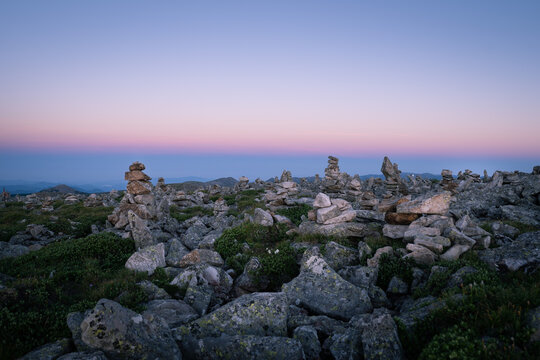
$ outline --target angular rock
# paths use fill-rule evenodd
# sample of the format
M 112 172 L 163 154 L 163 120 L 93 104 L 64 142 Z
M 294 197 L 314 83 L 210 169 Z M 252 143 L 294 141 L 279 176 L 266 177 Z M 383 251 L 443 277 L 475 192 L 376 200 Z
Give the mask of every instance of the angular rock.
M 146 221 L 142 219 L 133 211 L 129 210 L 127 216 L 131 230 L 131 235 L 134 240 L 136 248 L 143 248 L 156 243 L 156 242 L 147 226 Z
M 226 273 L 223 269 L 202 263 L 200 264 L 193 265 L 181 270 L 170 283 L 171 285 L 175 285 L 181 288 L 187 289 L 189 285 L 200 284 L 207 284 L 212 286 L 214 292 L 224 294 L 228 293 L 232 287 L 233 281 L 230 275 Z
M 179 331 L 182 336 L 187 335 L 193 336 L 197 338 L 217 337 L 223 334 L 228 335 L 287 336 L 287 319 L 288 307 L 287 298 L 284 293 L 255 293 L 246 295 L 240 297 L 195 321 L 189 324 L 180 327 Z
M 324 222 L 324 225 L 335 224 L 347 222 L 352 221 L 356 218 L 356 211 L 354 210 L 347 210 L 345 211 L 344 211 L 339 215 L 333 218 L 329 219 Z
M 410 224 L 417 219 L 421 215 L 417 214 L 386 212 L 385 215 L 384 219 L 388 224 L 397 225 L 408 225 Z
M 300 326 L 294 330 L 293 334 L 293 338 L 297 340 L 301 343 L 305 356 L 306 360 L 314 360 L 319 359 L 319 355 L 321 351 L 321 348 L 316 329 L 311 326 Z
M 396 276 L 394 276 L 390 281 L 386 292 L 389 294 L 396 295 L 402 295 L 407 294 L 408 290 L 408 284 L 400 278 Z
M 166 266 L 165 259 L 165 247 L 163 243 L 158 243 L 160 244 L 148 246 L 136 252 L 130 256 L 125 265 L 128 269 L 140 272 L 146 272 L 151 276 L 157 268 Z
M 165 258 L 167 266 L 180 267 L 180 263 L 183 257 L 189 253 L 189 249 L 184 246 L 178 239 L 174 238 L 168 241 L 169 249 Z
M 440 259 L 443 260 L 450 261 L 454 261 L 458 259 L 462 254 L 468 251 L 471 247 L 467 245 L 463 245 L 457 244 L 449 248 L 446 252 L 441 255 L 440 254 Z
M 316 209 L 330 207 L 332 204 L 330 199 L 329 196 L 323 193 L 319 193 L 315 198 L 313 205 L 313 208 Z
M 425 195 L 417 198 L 411 201 L 407 202 L 397 205 L 397 213 L 431 214 L 442 215 L 446 214 L 448 212 L 451 198 L 451 192 L 444 192 L 433 196 Z
M 144 181 L 130 181 L 127 185 L 126 190 L 127 188 L 128 193 L 135 195 L 149 194 L 152 190 L 152 186 L 151 183 Z
M 354 249 L 341 245 L 333 241 L 326 244 L 324 257 L 330 267 L 337 271 L 346 266 L 353 265 L 359 261 L 358 255 L 358 251 Z
M 340 319 L 349 319 L 355 315 L 371 311 L 372 307 L 366 290 L 356 287 L 339 276 L 326 262 L 323 258 L 319 256 L 317 247 L 308 250 L 304 253 L 302 270 L 298 276 L 290 282 L 283 285 L 282 289 L 283 293 L 287 296 L 289 303 L 302 306 L 317 314 L 326 315 Z
M 476 244 L 476 240 L 466 235 L 461 232 L 456 228 L 447 228 L 444 232 L 444 236 L 450 239 L 454 244 L 465 245 L 472 247 Z
M 304 359 L 304 354 L 302 350 L 302 346 L 298 340 L 285 337 L 240 335 L 238 336 L 232 336 L 210 337 L 199 340 L 189 337 L 182 341 L 182 349 L 185 355 L 185 359 L 192 360 L 218 360 L 223 359 L 256 360 L 272 359 L 281 360 L 300 360 Z
M 385 224 L 383 228 L 383 235 L 392 239 L 402 239 L 404 236 L 409 227 L 406 225 L 397 225 Z
M 526 272 L 532 272 L 540 267 L 540 231 L 536 231 L 522 234 L 512 242 L 493 249 L 487 249 L 479 252 L 479 258 L 494 268 L 501 269 L 507 269 L 510 271 L 516 271 L 521 268 Z
M 312 221 L 305 221 L 300 224 L 299 229 L 299 234 L 319 234 L 327 236 L 346 237 L 363 237 L 368 234 L 368 228 L 365 224 L 353 222 L 337 223 L 339 224 L 321 225 L 316 223 Z
M 213 289 L 210 285 L 206 284 L 202 284 L 190 283 L 187 289 L 184 297 L 184 301 L 194 309 L 201 316 L 206 314 L 211 301 L 214 294 Z
M 258 208 L 256 208 L 254 212 L 253 223 L 268 227 L 273 225 L 274 221 L 272 215 L 268 212 L 262 209 Z
M 101 351 L 91 351 L 89 352 L 75 352 L 63 355 L 57 358 L 57 360 L 107 360 L 107 358 L 103 352 Z
M 388 246 L 377 249 L 377 250 L 372 258 L 368 259 L 367 260 L 367 264 L 369 267 L 376 268 L 378 267 L 380 258 L 383 254 L 387 254 L 392 255 L 394 252 L 392 247 L 391 246 Z
M 52 343 L 46 344 L 20 358 L 20 360 L 52 360 L 56 359 L 60 356 L 68 353 L 72 351 L 73 349 L 71 341 L 68 339 L 62 339 Z
M 145 292 L 148 301 L 155 300 L 157 300 L 170 299 L 170 295 L 164 290 L 148 280 L 144 280 L 136 284 Z
M 426 248 L 422 246 L 413 244 L 407 244 L 406 249 L 412 252 L 402 257 L 405 259 L 409 258 L 414 260 L 418 264 L 428 265 L 432 265 L 436 261 L 437 257 L 433 252 Z
M 186 267 L 192 265 L 201 263 L 205 263 L 211 265 L 221 267 L 224 263 L 224 261 L 220 255 L 220 254 L 215 251 L 206 249 L 195 249 L 189 253 L 184 256 L 181 260 L 179 264 L 180 267 Z
M 417 237 L 422 235 L 429 236 L 440 236 L 441 234 L 440 230 L 438 228 L 426 227 L 414 227 L 407 230 L 406 230 L 403 237 L 405 241 L 409 242 L 414 240 Z
M 368 288 L 375 285 L 377 278 L 378 273 L 377 269 L 373 267 L 363 266 L 348 266 L 338 271 L 338 274 L 346 280 L 356 286 L 361 287 Z
M 91 348 L 103 351 L 107 357 L 127 359 L 155 358 L 168 359 L 182 359 L 180 351 L 165 321 L 161 317 L 143 316 L 132 311 L 111 300 L 101 299 L 80 324 L 82 341 Z
M 342 213 L 341 212 L 338 207 L 339 206 L 333 205 L 330 206 L 325 208 L 321 208 L 316 211 L 317 219 L 317 223 L 322 224 L 323 224 L 327 221 L 340 215 Z M 355 215 L 356 217 L 356 212 Z
M 146 306 L 146 310 L 141 314 L 144 316 L 157 316 L 162 317 L 170 328 L 174 328 L 198 318 L 199 316 L 193 308 L 185 303 L 184 301 L 172 299 L 167 299 L 165 300 L 156 300 L 150 301 Z

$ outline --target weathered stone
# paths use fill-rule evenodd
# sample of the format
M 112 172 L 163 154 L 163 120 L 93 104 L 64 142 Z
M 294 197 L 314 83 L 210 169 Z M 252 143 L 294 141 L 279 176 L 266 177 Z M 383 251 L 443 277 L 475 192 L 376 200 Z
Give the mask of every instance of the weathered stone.
M 413 243 L 416 245 L 420 245 L 432 251 L 437 254 L 443 253 L 442 252 L 444 248 L 442 244 L 431 241 L 430 237 L 426 236 L 421 236 L 423 237 L 417 237 L 415 238 Z
M 80 325 L 82 341 L 91 348 L 103 351 L 109 357 L 127 359 L 155 358 L 168 359 L 182 359 L 181 354 L 166 322 L 161 317 L 143 316 L 132 311 L 111 300 L 101 298 L 94 308 L 85 318 Z
M 134 212 L 130 210 L 127 215 L 130 227 L 131 227 L 131 235 L 134 240 L 136 248 L 143 248 L 156 243 L 156 242 L 147 226 L 146 221 L 142 219 Z
M 137 161 L 137 162 L 132 163 L 129 167 L 129 170 L 132 171 L 140 171 L 145 170 L 145 165 Z
M 165 248 L 163 243 L 159 243 L 159 244 L 146 247 L 136 252 L 130 256 L 125 265 L 128 269 L 140 272 L 146 272 L 151 276 L 157 268 L 166 266 L 165 259 Z
M 199 317 L 194 309 L 183 301 L 172 299 L 166 299 L 162 300 L 153 300 L 146 304 L 146 310 L 141 314 L 144 316 L 149 316 L 149 315 L 162 317 L 170 328 L 176 327 L 193 320 Z
M 338 207 L 339 206 L 333 205 L 330 206 L 325 208 L 321 208 L 316 211 L 317 217 L 317 223 L 322 224 L 323 224 L 327 221 L 340 215 L 342 213 L 341 212 Z
M 72 345 L 69 339 L 62 339 L 52 343 L 46 344 L 20 358 L 20 360 L 52 360 L 56 359 L 60 356 L 68 353 L 73 350 Z
M 318 224 L 312 221 L 305 221 L 300 224 L 299 229 L 299 234 L 319 234 L 327 236 L 346 237 L 362 237 L 366 236 L 368 232 L 368 228 L 365 224 L 353 222 L 349 222 L 334 224 L 324 225 Z
M 332 241 L 326 244 L 324 257 L 328 264 L 336 271 L 346 266 L 353 265 L 359 261 L 358 256 L 358 251 L 354 249 L 346 247 L 335 242 Z
M 406 225 L 395 225 L 385 224 L 383 228 L 383 235 L 390 238 L 395 239 L 401 239 L 403 238 L 406 231 L 410 228 Z
M 368 288 L 376 284 L 377 279 L 377 275 L 378 273 L 376 268 L 365 266 L 347 266 L 338 271 L 338 274 L 343 278 L 353 284 L 359 287 Z
M 465 245 L 456 244 L 451 247 L 444 253 L 440 255 L 440 259 L 442 260 L 453 261 L 457 260 L 461 255 L 470 249 L 470 246 L 466 245 Z
M 505 244 L 497 248 L 483 250 L 479 252 L 479 258 L 495 268 L 502 269 L 507 269 L 510 271 L 516 271 L 522 269 L 527 272 L 532 272 L 540 267 L 540 231 L 524 233 L 511 243 Z
M 300 326 L 294 330 L 293 334 L 293 338 L 297 340 L 302 344 L 302 348 L 305 355 L 306 360 L 314 360 L 319 359 L 319 355 L 321 351 L 321 348 L 316 329 L 311 326 Z
M 388 224 L 397 225 L 406 225 L 410 224 L 417 219 L 421 215 L 417 214 L 397 213 L 390 212 L 386 212 L 384 219 Z
M 190 335 L 198 338 L 213 337 L 217 337 L 223 334 L 230 335 L 287 336 L 287 322 L 288 304 L 286 295 L 283 293 L 254 293 L 246 295 L 240 297 L 210 313 L 184 326 L 180 327 L 179 332 L 183 335 Z
M 190 252 L 178 239 L 174 238 L 168 241 L 169 247 L 168 251 L 165 259 L 168 266 L 180 267 L 180 263 L 183 257 Z
M 319 256 L 317 248 L 307 249 L 304 255 L 302 269 L 299 276 L 298 276 L 290 282 L 283 285 L 282 290 L 286 295 L 290 303 L 294 303 L 302 306 L 317 314 L 321 314 L 343 319 L 349 319 L 356 314 L 368 312 L 372 309 L 371 303 L 366 291 L 355 286 L 340 277 L 326 262 L 323 258 Z
M 408 258 L 413 259 L 416 263 L 426 265 L 432 265 L 438 257 L 433 252 L 426 248 L 422 246 L 413 244 L 407 244 L 406 249 L 412 252 L 404 256 L 404 258 Z
M 464 234 L 455 228 L 447 228 L 444 232 L 444 236 L 450 239 L 454 244 L 465 245 L 471 247 L 475 245 L 476 241 L 470 237 Z
M 336 224 L 340 223 L 347 222 L 354 220 L 356 217 L 356 211 L 354 210 L 348 210 L 344 211 L 339 215 L 333 218 L 329 219 L 324 222 L 324 225 Z
M 142 288 L 142 289 L 145 293 L 148 301 L 155 300 L 157 300 L 170 299 L 170 295 L 163 289 L 159 287 L 150 281 L 148 280 L 144 280 L 142 281 L 137 283 L 138 286 Z
M 147 182 L 139 181 L 129 181 L 127 185 L 127 189 L 128 193 L 135 195 L 148 194 L 152 191 L 152 187 L 151 183 Z
M 256 208 L 254 212 L 253 221 L 256 225 L 257 224 L 268 227 L 273 225 L 274 221 L 272 215 L 268 212 L 262 209 L 258 208 Z
M 459 286 L 463 283 L 464 279 L 465 276 L 471 274 L 478 272 L 478 270 L 473 267 L 469 266 L 464 266 L 456 271 L 454 274 L 452 274 L 447 283 L 446 287 L 449 288 Z
M 319 193 L 315 198 L 313 205 L 314 210 L 315 209 L 324 208 L 331 206 L 332 204 L 330 199 L 329 196 L 323 193 Z
M 397 207 L 397 212 L 400 213 L 431 214 L 443 215 L 447 213 L 449 208 L 451 197 L 451 192 L 444 192 L 433 196 L 425 195 L 417 198 L 411 201 L 400 204 Z
M 285 337 L 263 336 L 239 335 L 237 336 L 232 336 L 210 337 L 198 340 L 192 337 L 187 337 L 182 342 L 182 349 L 187 360 L 216 360 L 227 359 L 250 360 L 268 360 L 272 359 L 281 360 L 304 360 L 304 355 L 302 346 L 298 340 Z
M 185 267 L 196 264 L 200 263 L 204 263 L 215 266 L 222 266 L 224 263 L 224 261 L 220 255 L 216 251 L 205 249 L 195 249 L 189 253 L 184 256 L 181 260 L 179 266 L 181 267 Z
M 391 246 L 387 246 L 377 249 L 377 250 L 372 258 L 368 259 L 367 260 L 367 264 L 368 266 L 373 268 L 377 268 L 379 264 L 379 261 L 383 254 L 385 254 L 392 255 L 394 252 L 392 247 Z
M 30 251 L 28 247 L 21 245 L 13 245 L 4 241 L 0 241 L 0 259 L 15 257 L 21 256 L 26 254 Z
M 440 230 L 438 228 L 426 227 L 414 227 L 406 230 L 403 237 L 405 241 L 409 242 L 414 240 L 417 237 L 422 235 L 429 236 L 440 236 L 441 234 Z
M 194 309 L 201 316 L 206 314 L 211 301 L 214 294 L 213 289 L 210 285 L 204 284 L 190 283 L 187 289 L 184 297 L 184 301 Z
M 407 294 L 408 290 L 408 284 L 400 278 L 396 276 L 394 276 L 390 281 L 388 287 L 386 291 L 388 294 L 397 295 L 402 295 Z
M 134 170 L 125 173 L 125 180 L 130 181 L 146 181 L 151 180 L 151 178 L 140 170 Z
M 75 352 L 63 355 L 57 358 L 57 360 L 107 360 L 107 358 L 103 352 L 101 351 L 91 351 L 89 352 Z
M 233 283 L 232 277 L 223 270 L 223 269 L 203 263 L 190 266 L 184 269 L 179 269 L 180 272 L 174 277 L 170 284 L 175 285 L 181 288 L 186 288 L 191 285 L 198 284 L 207 284 L 212 286 L 214 292 L 217 293 L 227 294 L 231 290 Z

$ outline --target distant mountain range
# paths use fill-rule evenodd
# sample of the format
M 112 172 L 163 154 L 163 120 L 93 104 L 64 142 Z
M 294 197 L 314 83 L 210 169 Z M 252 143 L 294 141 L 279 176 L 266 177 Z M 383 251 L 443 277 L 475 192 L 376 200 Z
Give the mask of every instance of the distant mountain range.
M 0 180 L 0 189 L 4 189 L 12 194 L 27 194 L 39 192 L 48 189 L 53 192 L 61 192 L 63 193 L 68 187 L 70 191 L 66 191 L 66 193 L 72 192 L 87 193 L 97 193 L 108 192 L 114 189 L 119 190 L 125 190 L 127 182 L 123 181 L 106 182 L 102 181 L 91 184 L 75 184 L 69 183 L 65 184 L 59 183 L 39 181 L 11 180 Z M 216 184 L 223 186 L 231 187 L 235 185 L 238 180 L 231 177 L 223 178 L 212 180 L 205 178 L 189 176 L 191 177 L 165 178 L 165 183 L 172 185 L 179 190 L 192 191 L 203 185 L 209 185 Z M 441 179 L 440 175 L 428 173 L 414 174 L 416 173 L 401 173 L 402 177 L 406 179 L 408 175 L 420 176 L 425 179 Z M 363 181 L 371 177 L 379 178 L 383 178 L 383 174 L 370 174 L 359 176 Z M 313 182 L 315 178 L 314 176 L 306 177 L 309 182 Z M 299 183 L 301 178 L 299 177 L 293 177 L 294 181 Z M 266 181 L 273 182 L 273 177 Z M 155 184 L 157 179 L 151 180 Z

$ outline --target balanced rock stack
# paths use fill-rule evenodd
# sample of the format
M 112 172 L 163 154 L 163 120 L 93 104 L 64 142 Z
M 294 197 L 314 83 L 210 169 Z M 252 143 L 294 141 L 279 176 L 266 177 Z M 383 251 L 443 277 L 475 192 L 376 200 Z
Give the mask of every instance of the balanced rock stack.
M 128 182 L 127 187 L 127 193 L 134 195 L 140 195 L 149 194 L 152 190 L 153 186 L 150 182 L 151 178 L 142 171 L 145 169 L 145 165 L 139 162 L 135 162 L 129 166 L 129 171 L 125 173 L 125 178 Z
M 356 218 L 356 211 L 352 209 L 352 207 L 350 203 L 343 199 L 332 199 L 327 195 L 323 193 L 319 193 L 314 200 L 313 207 L 315 212 L 311 215 L 316 221 L 319 224 L 325 225 L 349 222 Z
M 265 196 L 265 200 L 268 202 L 270 206 L 277 206 L 284 205 L 288 196 L 295 195 L 299 192 L 296 182 L 292 181 L 292 176 L 290 171 L 284 170 L 281 176 L 281 181 L 274 183 L 272 188 L 266 191 Z
M 347 183 L 347 187 L 346 194 L 349 198 L 351 198 L 355 200 L 359 198 L 362 194 L 362 183 L 358 175 L 355 175 L 351 181 Z
M 214 202 L 213 208 L 213 212 L 214 216 L 218 216 L 226 214 L 229 210 L 229 207 L 224 199 L 220 197 L 219 199 Z
M 281 176 L 280 181 L 281 183 L 286 182 L 291 182 L 293 181 L 291 172 L 287 170 L 284 170 Z
M 240 191 L 242 191 L 248 189 L 249 185 L 249 180 L 247 177 L 243 176 L 241 176 L 235 186 L 235 190 Z
M 328 165 L 325 171 L 325 176 L 322 182 L 323 188 L 325 192 L 330 193 L 338 193 L 342 191 L 344 187 L 345 183 L 339 167 L 338 162 L 339 164 L 339 159 L 330 155 L 328 158 Z
M 398 163 L 392 163 L 389 158 L 385 156 L 382 164 L 381 171 L 385 177 L 385 184 L 387 191 L 389 195 L 395 196 L 399 194 L 399 189 L 401 182 L 400 174 L 401 172 L 398 168 Z
M 481 178 L 479 174 L 474 173 L 469 169 L 467 169 L 463 172 L 459 171 L 457 178 L 459 180 L 472 180 L 472 182 L 476 182 L 479 183 L 481 182 Z
M 453 174 L 452 176 L 452 171 L 447 169 L 442 169 L 441 174 L 442 180 L 440 184 L 444 189 L 450 191 L 454 191 L 457 186 L 457 185 L 454 181 Z

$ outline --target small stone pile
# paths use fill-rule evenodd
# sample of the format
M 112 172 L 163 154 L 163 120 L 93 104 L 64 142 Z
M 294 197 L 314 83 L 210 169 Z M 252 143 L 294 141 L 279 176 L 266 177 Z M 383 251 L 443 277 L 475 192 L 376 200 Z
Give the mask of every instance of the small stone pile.
M 348 197 L 356 200 L 357 198 L 361 196 L 363 192 L 362 189 L 362 183 L 358 175 L 355 175 L 351 181 L 347 183 L 346 189 L 346 193 Z
M 237 191 L 241 191 L 246 190 L 249 188 L 249 180 L 247 177 L 243 176 L 241 176 L 235 186 L 235 190 Z
M 214 216 L 218 216 L 226 214 L 229 210 L 229 207 L 224 199 L 220 197 L 219 199 L 214 202 L 213 211 Z
M 293 181 L 291 172 L 287 170 L 284 170 L 281 176 L 280 181 L 281 183 L 286 182 L 291 182 Z
M 152 179 L 141 170 L 145 170 L 145 165 L 139 162 L 135 162 L 129 166 L 129 171 L 125 173 L 125 178 L 128 182 L 127 187 L 127 193 L 134 195 L 141 195 L 148 194 L 152 191 L 153 185 L 148 181 Z
M 286 204 L 286 200 L 291 196 L 298 194 L 298 187 L 296 182 L 292 181 L 292 176 L 290 171 L 284 170 L 282 174 L 279 182 L 275 182 L 271 188 L 266 191 L 265 195 L 265 199 L 269 204 L 269 206 L 274 207 L 284 205 Z
M 399 194 L 400 187 L 401 181 L 400 175 L 401 171 L 398 168 L 398 163 L 392 163 L 389 158 L 385 156 L 382 164 L 381 171 L 385 177 L 385 184 L 388 194 L 388 195 L 395 196 Z
M 472 172 L 472 170 L 468 169 L 467 169 L 463 172 L 459 171 L 461 172 L 458 173 L 457 180 L 464 181 L 462 180 L 467 180 L 471 179 L 473 181 L 471 182 L 475 182 L 479 183 L 482 182 L 481 179 L 480 175 Z
M 352 209 L 352 207 L 350 203 L 343 199 L 332 199 L 327 195 L 323 193 L 319 193 L 316 197 L 313 206 L 314 210 L 309 216 L 319 224 L 325 225 L 349 222 L 356 218 L 356 211 Z

